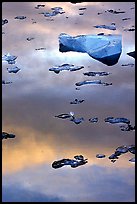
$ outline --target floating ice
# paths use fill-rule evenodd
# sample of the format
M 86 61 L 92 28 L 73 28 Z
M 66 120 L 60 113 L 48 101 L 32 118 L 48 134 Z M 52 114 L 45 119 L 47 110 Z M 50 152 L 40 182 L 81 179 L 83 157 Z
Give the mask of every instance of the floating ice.
M 55 66 L 49 69 L 49 71 L 53 71 L 57 74 L 61 71 L 65 70 L 72 71 L 76 71 L 81 69 L 85 67 L 83 66 L 75 66 L 72 64 L 61 64 L 63 65 Z
M 66 165 L 69 165 L 73 168 L 75 168 L 82 165 L 86 164 L 88 162 L 87 159 L 83 159 L 85 158 L 81 155 L 77 155 L 73 157 L 76 159 L 63 159 L 56 161 L 55 160 L 52 164 L 52 167 L 56 169 L 59 168 L 60 168 Z
M 40 7 L 44 7 L 46 6 L 42 4 L 38 4 L 35 8 L 35 9 L 39 9 Z
M 131 162 L 135 162 L 135 157 L 132 158 L 128 160 Z
M 26 16 L 17 16 L 13 19 L 20 19 L 21 20 L 26 19 Z
M 128 64 L 123 64 L 120 66 L 129 66 L 133 67 L 135 65 L 132 63 L 126 63 Z
M 2 84 L 11 84 L 13 82 L 9 81 L 2 80 Z
M 15 135 L 10 133 L 2 132 L 2 139 L 15 138 Z
M 125 31 L 135 31 L 135 28 L 127 28 L 125 29 L 123 30 Z
M 34 39 L 34 37 L 29 37 L 28 36 L 27 41 L 30 41 Z
M 127 126 L 123 126 L 121 125 L 120 127 L 122 132 L 123 131 L 134 131 L 135 130 L 135 126 L 131 126 L 131 124 L 127 124 Z
M 118 152 L 121 154 L 127 153 L 128 151 L 128 147 L 126 145 L 122 145 L 124 146 L 121 146 L 117 148 L 116 147 L 115 155 L 116 153 L 118 157 L 117 151 Z
M 88 8 L 84 7 L 80 7 L 82 8 L 79 8 L 79 10 L 86 10 Z
M 59 36 L 59 51 L 62 52 L 72 51 L 86 53 L 93 58 L 109 66 L 111 66 L 117 63 L 122 51 L 122 36 L 120 35 L 110 35 L 112 34 L 106 35 L 80 35 L 73 37 L 64 33 L 61 33 Z
M 67 114 L 65 113 L 61 114 L 54 116 L 62 119 L 72 118 L 74 116 L 70 113 Z
M 83 102 L 84 102 L 84 100 L 80 100 L 76 99 L 75 100 L 70 102 L 70 104 L 79 104 Z
M 96 157 L 99 158 L 105 158 L 105 155 L 103 154 L 97 154 Z
M 8 20 L 6 19 L 2 19 L 2 25 L 9 23 L 8 22 Z
M 42 47 L 41 48 L 37 48 L 34 50 L 46 50 L 46 48 Z
M 106 122 L 108 122 L 113 124 L 118 123 L 124 123 L 129 124 L 130 122 L 130 120 L 126 118 L 116 118 L 112 117 L 108 117 L 103 120 Z
M 15 64 L 15 60 L 17 59 L 17 56 L 10 55 L 9 52 L 7 55 L 3 55 L 2 57 L 2 61 L 7 61 L 9 65 L 10 64 Z
M 62 10 L 64 9 L 60 7 L 55 7 L 50 9 L 54 11 L 48 12 L 42 12 L 38 14 L 42 14 L 46 17 L 50 17 L 58 15 L 56 14 L 61 14 L 66 13 Z
M 14 67 L 7 68 L 7 71 L 10 73 L 16 73 L 21 69 L 16 66 Z
M 113 14 L 116 14 L 125 13 L 125 11 L 118 11 L 111 9 L 107 10 L 107 11 Z
M 127 53 L 127 55 L 131 56 L 131 57 L 135 58 L 135 51 Z
M 96 117 L 92 118 L 91 119 L 90 117 L 89 122 L 94 123 L 98 122 L 98 118 Z
M 94 85 L 100 85 L 101 84 L 105 86 L 112 85 L 112 83 L 102 82 L 100 81 L 102 80 L 97 80 L 89 81 L 85 80 L 85 81 L 75 83 L 76 86 L 80 86 L 89 84 Z
M 99 28 L 100 28 L 112 30 L 116 30 L 116 28 L 115 23 L 111 23 L 111 25 L 110 26 L 106 25 L 98 25 L 92 27 Z
M 83 117 L 79 118 L 77 118 L 73 116 L 74 117 L 69 120 L 75 123 L 75 124 L 79 124 L 84 121 L 84 118 Z
M 83 73 L 84 75 L 89 76 L 106 76 L 112 74 L 110 72 L 106 72 L 102 71 L 103 72 L 89 72 Z
M 122 18 L 123 21 L 131 19 L 132 18 Z
M 112 159 L 118 159 L 118 157 L 115 153 L 111 155 L 107 158 Z

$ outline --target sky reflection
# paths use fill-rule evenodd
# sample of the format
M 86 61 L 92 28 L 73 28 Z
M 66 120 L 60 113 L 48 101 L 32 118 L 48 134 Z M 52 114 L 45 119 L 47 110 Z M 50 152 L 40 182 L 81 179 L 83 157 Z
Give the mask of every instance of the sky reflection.
M 16 201 L 33 202 L 65 202 L 69 201 L 110 202 L 134 202 L 135 198 L 135 174 L 134 163 L 128 162 L 134 155 L 130 153 L 121 156 L 117 162 L 111 163 L 107 157 L 111 155 L 118 146 L 135 144 L 135 131 L 122 132 L 118 126 L 105 123 L 104 119 L 109 116 L 118 117 L 127 117 L 133 126 L 135 123 L 135 66 L 122 67 L 121 65 L 127 63 L 135 63 L 135 59 L 127 55 L 127 52 L 135 51 L 135 32 L 131 31 L 124 31 L 125 28 L 131 28 L 135 22 L 135 17 L 134 2 L 85 2 L 77 4 L 72 4 L 69 2 L 4 2 L 2 5 L 2 19 L 8 19 L 8 23 L 2 26 L 2 31 L 6 32 L 2 36 L 2 55 L 9 53 L 18 56 L 16 64 L 21 70 L 17 74 L 7 72 L 7 67 L 12 67 L 5 62 L 2 63 L 2 79 L 14 83 L 7 85 L 2 85 L 2 131 L 13 133 L 17 136 L 14 140 L 2 140 L 2 198 L 3 202 L 12 202 Z M 73 36 L 84 34 L 97 34 L 103 32 L 106 34 L 122 34 L 122 53 L 118 62 L 113 66 L 109 67 L 91 58 L 85 53 L 70 52 L 64 53 L 59 52 L 59 47 L 58 36 L 63 32 Z M 81 153 L 85 158 L 88 158 L 88 163 L 75 169 L 66 166 L 56 170 L 51 167 L 52 161 L 64 158 L 71 158 Z M 65 63 L 73 64 L 77 66 L 84 66 L 84 68 L 75 72 L 64 71 L 57 74 L 49 71 L 48 68 Z M 66 120 L 56 118 L 53 116 L 63 113 L 69 113 L 70 111 L 74 112 L 76 116 L 85 118 L 84 122 L 78 125 Z M 97 80 L 99 79 L 108 83 L 112 82 L 112 86 L 93 86 L 87 85 L 80 87 L 80 90 L 76 90 L 75 83 L 84 80 Z M 53 21 L 47 20 L 48 18 L 39 13 L 45 11 L 51 11 L 51 7 L 61 6 L 66 13 L 52 17 Z M 84 76 L 83 72 L 100 71 L 111 72 L 111 75 L 102 77 L 97 76 L 95 77 Z M 96 28 L 92 26 L 104 24 L 109 25 L 113 22 L 116 24 L 116 31 Z M 112 14 L 104 11 L 109 9 L 127 11 L 123 14 Z M 74 105 L 69 103 L 76 98 L 85 100 L 82 104 Z M 96 153 L 102 153 L 108 156 L 103 159 L 96 159 Z M 92 117 L 98 117 L 99 121 L 93 124 L 88 121 Z M 23 15 L 28 18 L 22 20 L 13 19 L 18 15 Z M 81 6 L 88 8 L 83 11 L 85 15 L 79 15 Z M 36 4 L 46 4 L 43 8 L 35 9 Z M 33 41 L 27 41 L 27 37 L 34 37 Z M 34 50 L 41 47 L 47 48 L 45 50 Z M 126 17 L 132 18 L 126 21 L 121 20 Z M 99 16 L 97 12 L 103 12 Z M 33 19 L 36 21 L 33 25 Z

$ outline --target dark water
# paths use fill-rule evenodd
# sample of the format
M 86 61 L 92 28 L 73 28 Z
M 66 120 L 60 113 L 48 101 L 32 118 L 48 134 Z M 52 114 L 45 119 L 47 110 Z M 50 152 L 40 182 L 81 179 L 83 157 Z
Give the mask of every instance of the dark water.
M 17 136 L 13 139 L 2 140 L 2 196 L 3 201 L 50 202 L 72 201 L 109 202 L 131 202 L 135 202 L 135 164 L 129 161 L 134 155 L 130 153 L 123 154 L 114 164 L 108 158 L 115 150 L 118 146 L 135 144 L 135 131 L 121 131 L 118 125 L 105 123 L 104 120 L 108 116 L 128 118 L 133 126 L 135 123 L 135 66 L 122 66 L 122 64 L 135 63 L 135 59 L 125 54 L 135 50 L 135 31 L 124 31 L 124 29 L 134 28 L 135 20 L 135 15 L 134 2 L 85 2 L 76 4 L 72 4 L 68 2 L 45 3 L 39 2 L 4 2 L 2 5 L 2 19 L 8 19 L 8 23 L 2 26 L 2 31 L 6 33 L 2 35 L 2 55 L 9 53 L 18 57 L 15 65 L 22 69 L 16 74 L 7 72 L 7 67 L 12 67 L 6 62 L 2 62 L 2 79 L 8 81 L 12 81 L 12 84 L 2 85 L 2 131 L 12 133 Z M 95 60 L 85 53 L 70 52 L 64 53 L 59 52 L 58 36 L 62 33 L 66 33 L 73 36 L 84 34 L 97 34 L 102 32 L 109 34 L 122 34 L 122 53 L 117 64 L 109 66 Z M 81 155 L 88 159 L 88 163 L 82 166 L 73 169 L 69 166 L 65 166 L 59 169 L 53 169 L 51 165 L 53 161 L 65 158 L 73 159 L 75 155 Z M 77 66 L 84 66 L 84 68 L 75 72 L 62 71 L 58 74 L 49 71 L 49 68 L 55 65 L 60 65 L 65 63 L 73 64 Z M 68 120 L 59 119 L 53 116 L 63 113 L 68 113 L 73 111 L 77 117 L 83 117 L 84 121 L 78 125 Z M 76 90 L 75 83 L 85 80 L 96 80 L 100 79 L 104 82 L 112 82 L 112 86 L 90 85 L 81 86 L 80 90 Z M 51 18 L 45 17 L 39 13 L 45 11 L 52 11 L 49 9 L 56 6 L 62 7 L 65 12 Z M 84 76 L 83 73 L 90 71 L 103 71 L 113 73 L 107 76 Z M 113 22 L 116 24 L 116 31 L 111 30 L 96 28 L 92 26 L 104 24 L 109 25 Z M 108 12 L 104 12 L 109 9 L 124 11 L 126 13 L 115 14 Z M 80 104 L 69 104 L 76 98 L 85 101 Z M 98 117 L 98 123 L 90 123 L 88 118 Z M 27 16 L 25 20 L 14 19 L 15 17 L 20 15 Z M 104 158 L 100 159 L 96 158 L 96 154 L 103 154 L 108 155 Z M 38 4 L 45 4 L 45 6 L 38 9 L 33 8 Z M 35 38 L 30 41 L 26 40 L 29 36 Z M 87 9 L 80 11 L 80 7 L 86 7 Z M 44 50 L 34 50 L 39 48 L 47 48 Z M 122 18 L 131 18 L 127 20 L 122 20 Z M 79 15 L 82 11 L 84 15 Z M 103 13 L 98 15 L 98 12 Z

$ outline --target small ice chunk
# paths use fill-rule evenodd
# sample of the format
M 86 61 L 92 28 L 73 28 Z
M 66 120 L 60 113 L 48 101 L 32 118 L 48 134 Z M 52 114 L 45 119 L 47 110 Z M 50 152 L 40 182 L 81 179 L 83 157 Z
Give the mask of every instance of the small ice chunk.
M 118 11 L 111 9 L 107 10 L 107 11 L 113 14 L 116 14 L 125 13 L 125 11 Z
M 89 121 L 89 122 L 93 123 L 97 123 L 98 122 L 98 118 L 96 117 L 92 117 L 94 118 L 90 118 Z
M 83 80 L 85 81 L 75 83 L 76 86 L 80 86 L 89 84 L 94 85 L 100 85 L 101 84 L 105 86 L 109 85 L 113 85 L 111 84 L 113 83 L 101 82 L 101 80 L 95 80 L 91 81 Z
M 17 56 L 11 55 L 9 53 L 7 54 L 2 56 L 2 61 L 7 61 L 9 65 L 10 64 L 15 64 L 15 60 L 17 59 Z
M 2 25 L 4 25 L 8 23 L 8 20 L 6 19 L 2 19 Z
M 103 71 L 99 72 L 95 72 L 91 71 L 93 72 L 90 72 L 82 73 L 87 76 L 106 76 L 111 74 L 112 73 Z
M 68 114 L 64 113 L 62 114 L 61 114 L 54 116 L 62 119 L 72 118 L 70 117 L 74 116 L 70 113 Z
M 30 41 L 34 39 L 34 37 L 29 37 L 28 36 L 27 41 Z
M 63 65 L 59 65 L 49 68 L 49 71 L 53 71 L 57 74 L 61 71 L 65 70 L 72 71 L 76 71 L 84 68 L 84 66 L 76 66 L 72 64 L 61 64 Z
M 135 157 L 132 158 L 128 160 L 131 162 L 135 162 Z
M 118 157 L 114 152 L 113 154 L 109 156 L 109 159 L 118 159 Z
M 74 117 L 69 120 L 75 123 L 75 124 L 79 124 L 84 121 L 84 118 L 83 117 L 79 118 Z
M 13 82 L 9 81 L 2 80 L 2 84 L 11 84 Z
M 19 70 L 21 69 L 16 66 L 14 67 L 7 68 L 7 71 L 10 73 L 18 73 L 16 72 L 21 71 Z
M 80 100 L 76 99 L 75 100 L 70 102 L 70 104 L 79 104 L 83 102 L 84 102 L 84 100 Z
M 41 7 L 45 7 L 45 5 L 43 4 L 37 4 L 39 5 L 35 6 L 35 9 L 39 9 Z
M 2 139 L 15 138 L 15 135 L 10 133 L 4 132 L 2 132 Z
M 116 30 L 116 28 L 115 23 L 111 23 L 111 25 L 107 26 L 109 25 L 98 25 L 92 27 L 99 28 L 100 28 L 112 30 Z
M 108 122 L 113 124 L 118 123 L 124 123 L 129 124 L 130 122 L 130 120 L 126 118 L 116 118 L 112 117 L 108 117 L 103 120 L 106 122 Z
M 26 19 L 26 16 L 17 16 L 13 19 L 17 19 L 21 20 Z
M 129 52 L 126 54 L 134 58 L 135 60 L 135 51 L 131 52 Z
M 96 154 L 96 157 L 99 158 L 104 158 L 107 157 L 103 154 Z

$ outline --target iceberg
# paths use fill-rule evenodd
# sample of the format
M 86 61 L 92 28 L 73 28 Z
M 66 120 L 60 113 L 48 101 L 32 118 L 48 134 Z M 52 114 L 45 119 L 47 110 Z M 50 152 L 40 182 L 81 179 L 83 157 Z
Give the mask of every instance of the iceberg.
M 86 53 L 91 57 L 94 59 L 99 61 L 109 66 L 115 65 L 118 61 L 122 51 L 122 36 L 120 35 L 110 35 L 112 34 L 106 35 L 79 35 L 74 37 L 64 33 L 61 33 L 59 36 L 59 51 L 61 52 L 65 52 L 72 51 Z
M 112 30 L 116 30 L 116 28 L 115 23 L 111 23 L 111 25 L 110 26 L 106 25 L 98 25 L 92 27 L 99 28 L 100 28 Z
M 85 81 L 75 83 L 76 86 L 80 86 L 89 84 L 94 85 L 100 85 L 101 84 L 105 86 L 112 85 L 112 83 L 102 82 L 100 81 L 102 80 L 97 80 L 89 81 L 85 80 Z
M 84 75 L 89 76 L 106 76 L 112 74 L 110 72 L 106 72 L 102 71 L 103 72 L 89 72 L 83 73 Z
M 85 67 L 83 66 L 75 66 L 72 64 L 61 64 L 63 65 L 55 66 L 49 69 L 49 71 L 53 71 L 57 74 L 59 74 L 59 72 L 65 70 L 72 71 L 76 71 L 81 69 Z
M 10 73 L 16 73 L 21 69 L 16 66 L 14 67 L 7 68 L 7 71 Z

